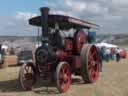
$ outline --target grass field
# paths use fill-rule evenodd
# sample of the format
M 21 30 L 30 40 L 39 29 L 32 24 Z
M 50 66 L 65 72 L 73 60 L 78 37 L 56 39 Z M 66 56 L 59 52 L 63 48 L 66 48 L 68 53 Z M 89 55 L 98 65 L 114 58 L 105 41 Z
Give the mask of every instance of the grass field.
M 122 60 L 118 63 L 113 61 L 109 63 L 104 63 L 103 70 L 102 74 L 101 72 L 100 75 L 99 79 L 96 83 L 92 84 L 83 84 L 81 79 L 79 78 L 75 79 L 73 83 L 68 91 L 69 92 L 67 92 L 63 94 L 59 94 L 56 88 L 54 87 L 49 87 L 48 92 L 46 87 L 44 87 L 44 84 L 47 84 L 41 81 L 43 80 L 41 78 L 37 84 L 36 84 L 35 88 L 31 91 L 25 92 L 27 91 L 22 90 L 18 82 L 18 77 L 19 67 L 9 67 L 2 69 L 0 69 L 0 96 L 128 96 L 128 62 L 128 58 L 123 60 Z

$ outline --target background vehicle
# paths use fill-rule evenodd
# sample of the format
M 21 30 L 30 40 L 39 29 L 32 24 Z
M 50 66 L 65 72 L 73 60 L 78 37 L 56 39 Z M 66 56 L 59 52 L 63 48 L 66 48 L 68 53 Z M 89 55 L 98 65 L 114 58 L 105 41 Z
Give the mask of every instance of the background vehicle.
M 33 57 L 32 50 L 24 50 L 20 52 L 19 52 L 17 56 L 17 64 L 20 65 L 21 65 L 25 62 L 27 61 L 25 60 L 32 62 L 33 61 Z

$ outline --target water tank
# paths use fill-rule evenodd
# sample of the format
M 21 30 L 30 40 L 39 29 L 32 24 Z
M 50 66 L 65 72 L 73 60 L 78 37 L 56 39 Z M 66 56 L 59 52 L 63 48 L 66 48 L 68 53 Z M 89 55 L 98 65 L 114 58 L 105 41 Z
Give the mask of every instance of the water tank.
M 94 31 L 89 31 L 88 34 L 88 39 L 89 43 L 92 43 L 90 44 L 95 43 L 96 43 L 96 32 Z

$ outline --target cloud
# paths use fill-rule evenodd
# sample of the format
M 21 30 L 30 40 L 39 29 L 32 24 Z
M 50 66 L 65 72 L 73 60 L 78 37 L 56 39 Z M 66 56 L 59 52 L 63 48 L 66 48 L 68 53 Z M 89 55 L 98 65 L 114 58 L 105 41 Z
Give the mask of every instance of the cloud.
M 104 5 L 104 7 L 99 4 L 101 3 L 95 2 L 90 2 L 82 0 L 78 1 L 79 0 L 65 0 L 65 4 L 69 7 L 73 9 L 71 10 L 74 10 L 76 12 L 82 12 L 80 13 L 85 12 L 86 12 L 94 14 L 101 14 L 107 11 L 107 9 Z
M 87 6 L 85 2 L 83 3 L 79 1 L 75 1 L 74 3 L 74 0 L 65 0 L 65 4 L 69 7 L 73 9 L 73 10 L 80 11 L 80 12 L 85 10 Z
M 9 26 L 16 26 L 16 23 L 15 23 L 11 21 L 6 24 Z
M 59 14 L 72 16 L 74 17 L 93 22 L 101 26 L 99 33 L 107 34 L 110 33 L 127 33 L 128 17 L 128 0 L 45 0 L 45 4 L 42 6 L 48 6 L 50 9 L 50 13 L 55 14 Z M 19 11 L 17 12 L 16 12 L 15 16 L 8 18 L 8 19 L 3 17 L 2 19 L 1 17 L 0 28 L 1 33 L 2 31 L 6 34 L 12 34 L 12 33 L 17 35 L 32 35 L 30 34 L 36 31 L 36 29 L 34 26 L 30 26 L 28 23 L 28 19 L 32 17 L 37 15 L 37 13 L 29 12 Z M 34 10 L 37 12 L 39 12 L 39 10 Z M 6 32 L 3 31 L 7 30 L 6 31 Z M 9 32 L 13 32 L 11 33 Z
M 1 21 L 0 23 L 0 27 L 1 25 L 0 30 L 0 35 L 10 35 L 23 36 L 27 35 L 27 36 L 31 35 L 33 35 L 31 36 L 36 35 L 37 31 L 36 33 L 37 28 L 33 26 L 29 25 L 28 20 L 29 19 L 32 17 L 37 16 L 37 14 L 28 12 L 17 12 L 14 16 L 6 18 L 7 17 L 1 17 L 1 20 L 4 20 L 3 24 Z
M 15 18 L 18 19 L 23 20 L 27 20 L 32 17 L 37 16 L 37 14 L 28 12 L 17 12 Z
M 112 3 L 119 5 L 128 5 L 128 0 L 112 0 Z
M 82 19 L 91 21 L 96 23 L 100 25 L 101 26 L 100 33 L 126 33 L 127 31 L 127 27 L 124 26 L 128 25 L 128 22 L 125 21 L 128 21 L 128 0 L 65 0 L 65 7 L 70 9 L 70 10 L 72 14 L 76 14 L 77 16 L 78 17 Z M 65 12 L 67 12 L 66 10 Z

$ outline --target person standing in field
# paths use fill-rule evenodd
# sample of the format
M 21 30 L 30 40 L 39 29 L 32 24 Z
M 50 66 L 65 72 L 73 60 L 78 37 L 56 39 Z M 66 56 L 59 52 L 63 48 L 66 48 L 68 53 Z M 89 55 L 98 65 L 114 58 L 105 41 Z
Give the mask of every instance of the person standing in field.
M 120 57 L 119 52 L 120 54 L 120 49 L 118 48 L 116 48 L 116 61 L 119 62 L 120 61 Z
M 103 64 L 103 56 L 104 58 L 103 53 L 103 48 L 98 48 L 99 61 L 99 65 L 100 67 L 99 71 L 102 72 Z
M 105 48 L 105 53 L 104 51 L 105 57 L 105 59 L 108 63 L 110 59 L 110 55 L 111 53 L 109 48 Z
M 2 44 L 0 44 L 0 65 L 4 63 L 4 50 L 2 48 Z

